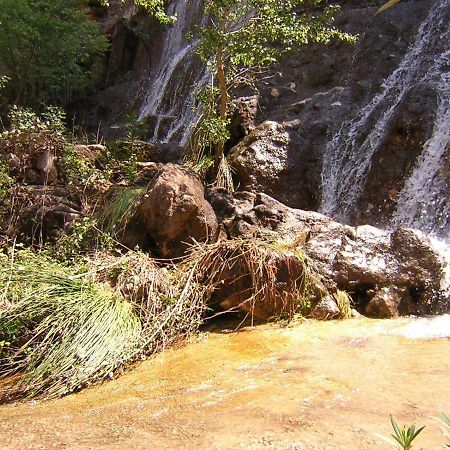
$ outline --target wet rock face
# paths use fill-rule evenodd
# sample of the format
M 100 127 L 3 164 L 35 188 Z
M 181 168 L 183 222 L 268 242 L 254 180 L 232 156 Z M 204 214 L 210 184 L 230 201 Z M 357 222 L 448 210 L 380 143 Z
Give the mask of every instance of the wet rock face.
M 229 152 L 228 160 L 239 181 L 239 188 L 243 190 L 266 193 L 289 205 L 303 204 L 306 209 L 316 209 L 319 203 L 318 192 L 319 180 L 314 174 L 318 175 L 318 171 L 313 169 L 316 162 L 313 156 L 303 151 L 302 143 L 293 129 L 299 126 L 298 120 L 285 125 L 272 121 L 266 121 L 257 127 Z
M 244 137 L 248 135 L 256 127 L 256 120 L 258 113 L 258 96 L 243 97 L 236 99 L 234 109 L 229 128 L 231 136 L 231 140 L 234 144 L 238 142 Z
M 406 178 L 411 172 L 419 156 L 422 152 L 426 141 L 432 136 L 438 102 L 435 90 L 429 86 L 422 87 L 409 92 L 400 104 L 381 144 L 373 158 L 360 199 L 355 219 L 356 223 L 370 223 L 385 227 L 396 207 L 397 197 L 404 185 Z
M 278 156 L 259 147 L 268 147 L 271 137 L 254 131 L 251 148 L 259 148 L 255 155 L 270 156 L 263 164 L 252 163 L 251 159 L 256 153 L 250 149 L 246 150 L 248 156 L 236 162 L 235 153 L 245 154 L 242 148 L 246 139 L 236 148 L 231 150 L 230 160 L 237 169 L 236 175 L 242 189 L 265 193 L 293 208 L 317 210 L 322 200 L 322 172 L 324 153 L 331 137 L 338 131 L 344 122 L 356 117 L 362 107 L 380 91 L 383 81 L 397 68 L 409 46 L 416 36 L 418 28 L 433 2 L 427 0 L 418 2 L 403 2 L 383 14 L 374 15 L 380 1 L 354 2 L 337 2 L 343 6 L 343 13 L 337 18 L 336 25 L 346 31 L 359 34 L 359 40 L 354 46 L 338 43 L 329 46 L 315 45 L 305 48 L 281 61 L 258 85 L 259 103 L 257 123 L 269 120 L 285 127 L 288 142 L 278 146 Z M 374 225 L 385 225 L 393 212 L 397 195 L 431 132 L 436 109 L 436 94 L 429 85 L 412 91 L 403 99 L 390 124 L 383 143 L 377 151 L 355 214 L 351 223 L 370 223 Z M 277 173 L 278 181 L 273 180 L 273 173 Z M 368 123 L 370 129 L 375 123 Z
M 249 208 L 248 200 L 243 209 L 232 218 L 228 216 L 222 223 L 230 237 L 260 238 L 289 241 L 298 244 L 314 262 L 323 276 L 323 282 L 330 292 L 334 292 L 337 288 L 349 292 L 360 312 L 376 317 L 393 317 L 397 315 L 422 314 L 434 314 L 450 311 L 450 300 L 443 284 L 446 265 L 443 255 L 437 251 L 430 240 L 419 231 L 403 228 L 390 232 L 370 226 L 353 227 L 344 225 L 318 213 L 292 209 L 271 198 L 264 194 L 256 194 L 254 198 L 253 207 Z M 236 205 L 230 204 L 230 210 L 239 210 Z
M 217 239 L 219 230 L 217 219 L 213 209 L 205 198 L 205 191 L 202 181 L 194 172 L 174 164 L 164 165 L 154 180 L 149 186 L 138 207 L 138 216 L 145 226 L 141 233 L 147 233 L 155 243 L 161 256 L 165 258 L 176 258 L 184 255 L 190 244 L 195 241 L 202 242 L 213 242 Z

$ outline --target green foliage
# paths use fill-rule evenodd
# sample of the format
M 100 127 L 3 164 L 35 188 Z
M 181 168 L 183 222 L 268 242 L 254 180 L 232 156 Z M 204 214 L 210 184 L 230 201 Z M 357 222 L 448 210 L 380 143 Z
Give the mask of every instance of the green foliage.
M 420 433 L 424 428 L 424 426 L 416 430 L 415 426 L 414 424 L 407 428 L 404 426 L 400 429 L 396 420 L 393 415 L 390 415 L 391 423 L 394 432 L 395 433 L 391 435 L 396 442 L 396 443 L 393 447 L 399 450 L 411 450 L 413 447 L 413 442 Z
M 139 140 L 144 139 L 148 131 L 148 127 L 145 120 L 140 120 L 137 118 L 137 114 L 134 112 L 128 116 L 125 126 L 126 130 L 126 139 L 132 142 Z
M 445 429 L 443 429 L 443 433 L 448 443 L 449 444 L 444 444 L 445 449 L 446 448 L 450 448 L 450 417 L 443 412 L 441 412 L 438 417 L 438 420 L 444 425 Z
M 101 35 L 98 25 L 88 17 L 83 0 L 3 0 L 0 10 L 0 21 L 2 32 L 0 36 L 0 67 L 4 75 L 9 76 L 8 92 L 11 103 L 34 105 L 46 103 L 66 104 L 74 95 L 79 94 L 92 82 L 91 71 L 97 58 L 103 55 L 107 48 L 106 38 Z
M 376 14 L 378 14 L 392 7 L 401 1 L 399 0 L 390 0 L 387 2 L 378 9 Z
M 11 128 L 0 133 L 0 155 L 5 155 L 11 153 L 16 157 L 19 164 L 19 171 L 30 165 L 30 161 L 34 156 L 39 155 L 46 151 L 55 156 L 60 153 L 66 144 L 65 130 L 64 125 L 65 115 L 64 111 L 59 108 L 53 107 L 47 107 L 40 116 L 35 113 L 30 109 L 13 106 L 10 111 L 9 116 L 11 124 Z
M 217 100 L 220 95 L 220 91 L 217 87 L 209 85 L 201 89 L 196 92 L 196 97 L 202 106 L 202 115 L 197 132 L 196 147 L 196 153 L 202 153 L 212 145 L 216 145 L 229 139 L 230 135 L 228 128 L 231 119 L 227 117 L 221 118 L 218 110 L 217 109 Z
M 15 181 L 13 177 L 11 177 L 9 173 L 9 169 L 5 161 L 0 154 L 0 208 L 3 202 L 7 199 L 7 195 L 9 192 Z
M 136 5 L 145 9 L 151 14 L 162 24 L 172 24 L 177 18 L 173 16 L 168 16 L 165 11 L 165 0 L 133 0 Z M 103 5 L 109 5 L 109 0 L 102 0 Z M 121 3 L 126 3 L 127 0 L 120 0 Z
M 63 150 L 61 156 L 61 165 L 65 174 L 67 183 L 72 184 L 80 185 L 87 187 L 95 185 L 96 181 L 97 170 L 95 168 L 90 162 L 76 153 L 72 145 L 66 145 Z
M 212 17 L 207 26 L 198 26 L 195 33 L 200 39 L 198 54 L 205 61 L 216 58 L 218 49 L 223 49 L 225 62 L 228 70 L 228 80 L 240 67 L 253 68 L 273 63 L 286 54 L 301 46 L 316 42 L 329 43 L 331 39 L 336 38 L 354 43 L 354 37 L 340 31 L 331 26 L 333 19 L 340 8 L 334 5 L 322 7 L 326 2 L 322 0 L 307 1 L 303 0 L 205 0 L 205 14 Z
M 69 235 L 62 233 L 50 248 L 49 253 L 61 261 L 71 261 L 75 260 L 82 255 L 100 248 L 109 250 L 112 246 L 112 242 L 108 235 L 101 234 L 97 226 L 97 219 L 90 217 L 85 217 L 80 220 L 74 222 L 72 231 Z

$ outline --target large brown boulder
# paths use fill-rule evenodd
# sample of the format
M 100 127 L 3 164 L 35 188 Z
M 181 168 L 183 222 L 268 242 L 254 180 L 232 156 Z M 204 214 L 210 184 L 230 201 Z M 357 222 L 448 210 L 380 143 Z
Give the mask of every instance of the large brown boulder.
M 217 218 L 211 206 L 205 198 L 205 188 L 200 178 L 190 170 L 174 164 L 167 164 L 161 168 L 155 179 L 151 182 L 138 207 L 138 212 L 148 233 L 155 244 L 160 255 L 165 258 L 174 258 L 183 256 L 193 242 L 213 242 L 218 238 L 219 228 Z
M 228 210 L 224 206 L 225 198 L 221 196 L 220 211 L 227 211 L 228 215 L 222 223 L 230 237 L 261 238 L 273 241 L 286 241 L 300 245 L 303 250 L 314 262 L 323 277 L 323 281 L 331 292 L 338 288 L 349 292 L 360 312 L 379 317 L 415 314 L 436 314 L 450 311 L 448 264 L 444 253 L 449 249 L 439 249 L 432 240 L 417 230 L 402 228 L 391 231 L 383 230 L 370 226 L 353 227 L 339 223 L 319 213 L 292 209 L 264 194 L 257 194 L 246 198 L 244 207 L 234 217 L 230 217 L 230 210 L 239 211 L 236 197 Z M 249 207 L 248 201 L 253 197 L 253 206 Z M 213 193 L 211 197 L 219 197 Z M 214 205 L 219 203 L 213 200 Z

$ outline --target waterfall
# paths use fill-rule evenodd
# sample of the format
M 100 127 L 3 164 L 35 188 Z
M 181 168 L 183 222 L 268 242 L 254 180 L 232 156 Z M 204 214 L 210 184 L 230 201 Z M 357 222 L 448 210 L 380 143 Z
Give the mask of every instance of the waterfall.
M 148 86 L 148 91 L 139 113 L 139 119 L 154 117 L 153 133 L 150 139 L 153 142 L 171 142 L 184 145 L 188 142 L 192 126 L 195 122 L 198 114 L 195 109 L 194 86 L 204 84 L 207 78 L 206 70 L 195 56 L 196 41 L 190 42 L 186 39 L 186 35 L 197 24 L 202 20 L 202 0 L 173 0 L 168 7 L 168 15 L 176 15 L 177 19 L 174 24 L 166 29 L 163 35 L 162 49 L 158 64 L 151 70 Z
M 383 83 L 380 92 L 364 106 L 352 120 L 345 122 L 330 140 L 325 150 L 322 174 L 322 198 L 321 211 L 347 222 L 357 208 L 374 155 L 383 143 L 390 125 L 402 101 L 407 94 L 419 86 L 428 85 L 433 86 L 438 95 L 438 107 L 432 136 L 425 145 L 422 153 L 397 198 L 396 210 L 392 218 L 392 225 L 414 226 L 426 232 L 431 232 L 442 237 L 448 237 L 449 229 L 449 202 L 447 189 L 449 184 L 447 155 L 450 138 L 449 122 L 450 118 L 450 59 L 449 0 L 437 0 L 431 7 L 428 15 L 420 26 L 416 36 L 396 70 Z

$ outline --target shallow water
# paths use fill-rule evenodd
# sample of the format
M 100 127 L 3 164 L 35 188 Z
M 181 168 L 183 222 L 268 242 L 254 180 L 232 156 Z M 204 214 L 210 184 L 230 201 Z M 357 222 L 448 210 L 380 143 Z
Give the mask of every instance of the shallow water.
M 37 448 L 110 449 L 208 448 L 215 449 L 389 449 L 378 436 L 390 434 L 389 414 L 393 413 L 401 423 L 427 425 L 418 442 L 418 448 L 436 449 L 444 442 L 438 425 L 434 418 L 440 410 L 450 412 L 450 339 L 441 338 L 450 336 L 449 315 L 430 319 L 404 319 L 381 321 L 364 319 L 339 322 L 306 322 L 284 327 L 273 325 L 250 328 L 237 332 L 226 331 L 204 333 L 183 348 L 168 351 L 145 362 L 118 379 L 59 400 L 14 406 L 0 406 L 0 448 L 11 449 Z

